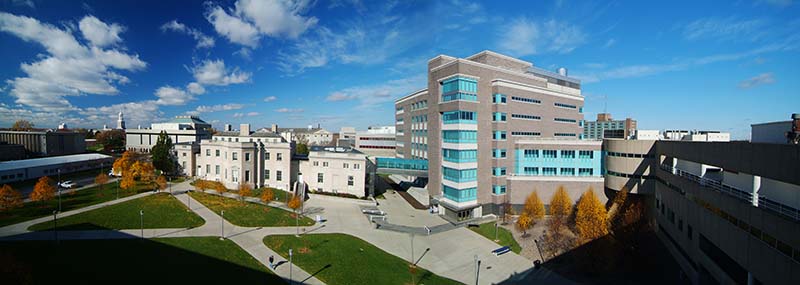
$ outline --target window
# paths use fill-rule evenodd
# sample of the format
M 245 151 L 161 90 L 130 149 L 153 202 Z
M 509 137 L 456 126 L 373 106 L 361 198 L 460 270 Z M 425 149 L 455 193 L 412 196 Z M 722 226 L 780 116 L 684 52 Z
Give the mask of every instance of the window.
M 282 161 L 282 153 L 276 153 L 276 160 L 278 161 Z
M 555 104 L 554 102 L 554 106 L 563 108 L 572 109 L 576 109 L 577 107 L 578 106 L 568 104 L 560 103 L 556 102 Z
M 317 178 L 317 183 L 324 183 L 324 174 L 322 173 L 318 173 Z
M 538 158 L 539 156 L 539 150 L 524 149 L 523 154 L 525 158 Z
M 575 169 L 573 168 L 561 168 L 560 171 L 560 175 L 563 176 L 574 176 L 575 172 Z
M 210 174 L 211 170 L 210 169 L 210 165 L 208 164 L 206 164 L 206 174 Z
M 505 149 L 494 149 L 493 152 L 493 158 L 506 158 L 506 156 L 507 154 Z
M 239 173 L 238 169 L 233 169 L 231 173 L 232 177 L 232 182 L 238 182 L 239 180 Z
M 539 104 L 542 102 L 539 100 L 530 98 L 526 98 L 522 97 L 512 96 L 512 100 L 515 101 L 524 103 L 535 104 Z
M 469 111 L 452 111 L 450 112 L 444 112 L 442 115 L 442 119 L 444 124 L 460 124 L 458 123 L 467 124 L 473 124 L 477 123 L 477 117 L 475 112 Z
M 507 121 L 506 113 L 500 112 L 494 112 L 493 114 L 492 121 L 495 122 L 503 122 Z
M 578 154 L 580 159 L 592 159 L 593 157 L 593 153 L 595 152 L 591 151 L 582 150 L 578 152 L 580 153 Z
M 317 161 L 313 161 L 313 166 L 319 166 L 319 162 Z
M 493 192 L 495 195 L 499 195 L 507 193 L 506 192 L 506 186 L 504 185 L 493 185 Z
M 443 142 L 448 143 L 477 143 L 477 131 L 457 130 L 443 130 L 442 133 Z
M 562 150 L 561 153 L 561 157 L 564 158 L 571 158 L 569 159 L 575 158 L 575 151 L 573 150 Z
M 442 102 L 445 102 L 455 100 L 477 101 L 477 82 L 475 79 L 457 76 L 443 81 L 442 83 Z
M 324 161 L 326 162 L 323 162 L 323 167 L 328 167 L 328 162 Z
M 557 173 L 557 168 L 553 167 L 543 167 L 542 170 L 542 175 L 547 176 L 555 176 Z
M 220 174 L 220 165 L 215 165 L 215 174 L 218 175 Z
M 186 168 L 186 161 L 182 161 L 181 166 L 185 171 Z
M 493 103 L 496 104 L 506 104 L 506 95 L 497 93 L 493 95 Z
M 206 149 L 206 156 L 211 156 L 211 154 L 210 149 Z
M 245 182 L 249 182 L 250 178 L 249 180 L 250 176 L 250 172 L 251 171 L 247 170 L 245 172 Z
M 555 150 L 543 150 L 543 157 L 546 158 L 556 158 L 557 156 L 557 151 Z
M 218 157 L 220 156 L 220 150 L 215 150 L 215 156 Z
M 348 169 L 349 168 L 349 164 L 347 163 L 343 163 L 343 167 L 344 169 Z
M 464 162 L 477 162 L 477 150 L 468 150 L 446 149 L 445 147 L 442 151 L 443 160 L 451 162 L 457 162 L 455 163 Z
M 355 163 L 354 165 L 353 163 L 353 169 L 360 169 L 360 164 Z
M 250 153 L 245 153 L 245 161 L 250 161 Z
M 237 159 L 238 161 L 238 153 L 236 152 L 232 152 L 232 160 L 236 161 Z
M 477 169 L 465 169 L 461 170 L 447 167 L 442 167 L 443 178 L 450 181 L 459 182 L 464 182 L 475 181 L 477 178 Z
M 539 175 L 539 168 L 537 167 L 523 167 L 523 171 L 524 175 Z
M 442 184 L 443 196 L 448 199 L 457 202 L 465 202 L 475 200 L 477 197 L 477 188 L 472 187 L 474 188 L 459 189 L 447 186 Z
M 282 171 L 278 170 L 277 172 L 276 170 L 276 181 L 282 181 Z
M 573 123 L 571 124 L 577 123 L 577 120 L 573 119 L 559 118 L 554 118 L 555 123 L 556 122 L 567 123 Z
M 505 176 L 506 174 L 506 168 L 504 167 L 494 167 L 493 170 L 493 175 L 496 176 Z
M 579 176 L 592 176 L 593 174 L 593 169 L 591 168 L 579 168 Z
M 512 132 L 511 136 L 540 136 L 541 134 L 542 133 L 536 132 Z
M 506 131 L 494 131 L 493 134 L 493 140 L 505 140 L 507 139 L 506 135 Z
M 512 114 L 512 118 L 518 119 L 529 120 L 541 120 L 541 117 L 539 116 L 523 114 Z
M 264 171 L 264 178 L 265 180 L 269 180 L 270 178 L 270 170 L 266 169 Z
M 354 176 L 348 176 L 348 183 L 347 181 L 348 186 L 354 186 Z
M 269 152 L 265 152 L 265 160 L 270 160 L 270 154 Z
M 576 137 L 576 134 L 572 133 L 555 133 L 554 136 L 559 137 Z

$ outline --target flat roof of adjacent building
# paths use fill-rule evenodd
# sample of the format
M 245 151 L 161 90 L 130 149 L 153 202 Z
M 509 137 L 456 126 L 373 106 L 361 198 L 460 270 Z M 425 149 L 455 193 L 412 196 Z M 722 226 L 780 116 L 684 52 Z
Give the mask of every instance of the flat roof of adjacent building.
M 61 164 L 78 162 L 102 159 L 111 158 L 111 156 L 95 153 L 88 154 L 81 154 L 60 156 L 39 158 L 12 161 L 0 162 L 0 171 L 12 170 L 17 169 L 37 167 Z
M 760 126 L 764 125 L 781 124 L 790 124 L 793 122 L 790 120 L 786 120 L 788 121 L 781 121 L 769 122 L 761 123 L 751 124 L 751 126 Z

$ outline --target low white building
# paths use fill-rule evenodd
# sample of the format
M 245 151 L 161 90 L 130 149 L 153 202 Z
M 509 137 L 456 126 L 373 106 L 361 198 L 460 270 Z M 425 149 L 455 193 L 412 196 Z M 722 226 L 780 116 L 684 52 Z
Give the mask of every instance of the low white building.
M 35 179 L 44 176 L 56 177 L 59 173 L 64 174 L 100 168 L 102 167 L 111 168 L 113 161 L 113 157 L 106 155 L 94 153 L 88 154 L 80 154 L 50 157 L 0 162 L 0 184 Z
M 329 145 L 333 140 L 333 133 L 330 132 L 320 127 L 314 128 L 310 125 L 306 128 L 279 128 L 275 125 L 273 125 L 274 132 L 279 134 L 288 141 L 299 143 L 305 143 L 309 145 Z
M 355 148 L 360 151 L 370 156 L 387 157 L 394 157 L 396 152 L 396 141 L 395 126 L 373 126 L 362 132 L 357 132 L 355 136 Z
M 661 136 L 660 137 L 660 132 L 657 130 L 640 130 L 636 129 L 638 130 L 634 130 L 634 135 L 633 133 L 632 139 L 637 140 L 659 140 Z
M 361 197 L 367 196 L 366 177 L 369 165 L 365 154 L 353 149 L 338 147 L 323 147 L 315 146 L 310 148 L 308 159 L 299 161 L 299 173 L 303 175 L 303 179 L 307 184 L 310 190 L 314 192 L 345 193 Z
M 151 148 L 155 145 L 161 132 L 164 130 L 171 139 L 173 144 L 180 143 L 193 142 L 198 143 L 202 140 L 211 138 L 211 125 L 202 120 L 196 116 L 176 116 L 172 121 L 160 123 L 155 123 L 151 124 L 151 128 L 126 129 L 126 149 L 141 152 L 149 152 Z

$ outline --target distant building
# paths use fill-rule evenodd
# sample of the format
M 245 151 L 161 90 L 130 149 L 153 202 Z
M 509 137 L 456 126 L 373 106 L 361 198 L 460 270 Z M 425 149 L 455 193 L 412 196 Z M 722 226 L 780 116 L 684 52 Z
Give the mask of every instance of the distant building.
M 663 140 L 672 140 L 695 141 L 720 142 L 725 142 L 730 141 L 730 133 L 717 131 L 701 131 L 695 130 L 691 131 L 685 130 L 665 130 L 662 137 Z
M 26 158 L 26 151 L 24 146 L 19 144 L 10 144 L 6 142 L 0 142 L 0 161 L 18 160 Z
M 751 142 L 756 143 L 764 143 L 785 144 L 789 143 L 789 138 L 787 138 L 787 133 L 793 133 L 793 126 L 796 125 L 795 129 L 800 130 L 800 114 L 793 114 L 791 118 L 797 118 L 793 120 L 753 124 L 751 126 Z
M 328 147 L 312 146 L 309 152 L 308 159 L 299 161 L 299 173 L 302 173 L 304 182 L 308 185 L 309 190 L 316 192 L 344 193 L 361 197 L 367 196 L 365 184 L 368 164 L 365 154 L 351 148 L 335 147 Z
M 656 130 L 640 130 L 638 129 L 633 132 L 633 137 L 632 135 L 631 139 L 638 140 L 657 140 L 661 139 L 660 131 Z
M 637 121 L 627 117 L 625 120 L 613 120 L 610 113 L 598 113 L 596 121 L 583 121 L 583 139 L 590 139 L 618 138 L 622 139 L 627 138 L 637 129 Z
M 72 132 L 65 130 L 57 131 L 49 130 L 27 131 L 18 131 L 0 130 L 0 142 L 5 142 L 9 144 L 18 144 L 23 145 L 28 156 L 53 156 L 75 154 L 84 153 L 86 149 L 85 138 L 85 133 Z
M 314 128 L 310 125 L 306 128 L 276 128 L 276 133 L 278 133 L 288 141 L 291 141 L 299 143 L 306 143 L 309 145 L 314 145 L 321 146 L 330 144 L 333 140 L 333 134 L 330 132 L 320 127 Z
M 196 116 L 176 116 L 172 121 L 160 123 L 153 123 L 149 129 L 138 128 L 125 130 L 126 134 L 126 149 L 142 152 L 149 152 L 152 147 L 156 144 L 158 137 L 163 130 L 171 139 L 173 144 L 187 142 L 194 142 L 198 143 L 202 140 L 211 138 L 211 125 L 202 120 Z
M 118 116 L 117 125 L 117 129 L 125 130 L 126 128 L 125 122 L 123 117 L 123 113 L 121 112 L 119 112 Z
M 364 153 L 370 156 L 391 157 L 395 157 L 396 149 L 396 141 L 395 126 L 372 126 L 365 131 L 356 133 L 355 138 L 355 149 Z
M 356 129 L 353 127 L 341 127 L 340 130 L 339 135 L 339 139 L 355 139 L 355 137 L 357 133 Z
M 38 178 L 44 176 L 57 176 L 60 169 L 60 174 L 64 174 L 94 169 L 104 166 L 110 168 L 113 163 L 113 157 L 106 155 L 94 153 L 90 154 L 81 154 L 50 157 L 0 162 L 0 184 L 29 180 Z

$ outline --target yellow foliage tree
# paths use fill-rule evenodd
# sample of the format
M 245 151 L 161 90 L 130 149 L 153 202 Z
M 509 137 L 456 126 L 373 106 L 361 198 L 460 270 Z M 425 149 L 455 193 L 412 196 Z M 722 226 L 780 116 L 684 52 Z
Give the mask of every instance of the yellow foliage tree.
M 125 173 L 129 171 L 134 162 L 134 153 L 131 151 L 127 151 L 123 153 L 122 157 L 119 158 L 114 162 L 113 167 L 113 172 L 116 173 Z
M 550 202 L 549 214 L 551 215 L 549 222 L 551 231 L 556 231 L 560 230 L 562 226 L 566 224 L 572 212 L 573 203 L 563 186 L 559 186 L 556 192 L 552 198 Z
M 527 234 L 527 230 L 531 228 L 533 225 L 533 218 L 529 215 L 527 211 L 524 211 L 519 217 L 516 223 L 516 226 L 519 231 L 523 232 L 523 236 Z
M 584 243 L 608 234 L 608 221 L 607 212 L 603 204 L 602 204 L 594 193 L 593 189 L 590 187 L 582 196 L 577 205 L 575 220 L 578 237 L 580 242 Z
M 141 181 L 147 183 L 152 182 L 155 175 L 155 169 L 152 163 L 140 161 L 136 161 L 131 167 L 130 169 L 133 174 L 134 178 L 138 178 Z
M 209 188 L 208 185 L 208 183 L 204 180 L 196 180 L 194 184 L 194 188 L 198 191 L 204 191 Z
M 287 204 L 288 207 L 296 212 L 301 206 L 302 205 L 302 201 L 299 196 L 295 195 L 291 195 Z
M 524 206 L 524 212 L 530 217 L 532 224 L 531 226 L 535 225 L 539 221 L 543 218 L 545 213 L 545 209 L 543 204 L 538 196 L 537 192 L 535 190 L 526 198 Z
M 55 194 L 55 187 L 53 181 L 48 177 L 43 175 L 37 182 L 34 187 L 33 191 L 30 195 L 30 199 L 33 201 L 43 201 L 41 202 L 52 200 Z
M 264 188 L 261 195 L 260 200 L 266 204 L 267 204 L 274 199 L 274 193 L 272 189 L 270 188 Z
M 14 189 L 9 185 L 3 185 L 0 189 L 0 211 L 7 211 L 16 208 L 21 207 L 23 204 L 22 196 L 19 192 Z
M 221 183 L 217 181 L 213 182 L 213 188 L 221 195 L 223 195 L 228 189 Z
M 164 190 L 167 188 L 168 184 L 167 185 L 167 180 L 164 175 L 159 175 L 155 181 L 158 188 L 158 189 L 163 190 Z
M 122 173 L 122 178 L 120 182 L 120 188 L 126 190 L 134 189 L 136 185 L 136 184 L 133 173 L 132 174 L 130 170 L 129 171 Z
M 239 195 L 241 200 L 244 201 L 245 197 L 246 197 L 252 196 L 252 189 L 249 185 L 249 184 L 244 183 L 246 184 L 242 184 L 239 186 L 238 193 Z

